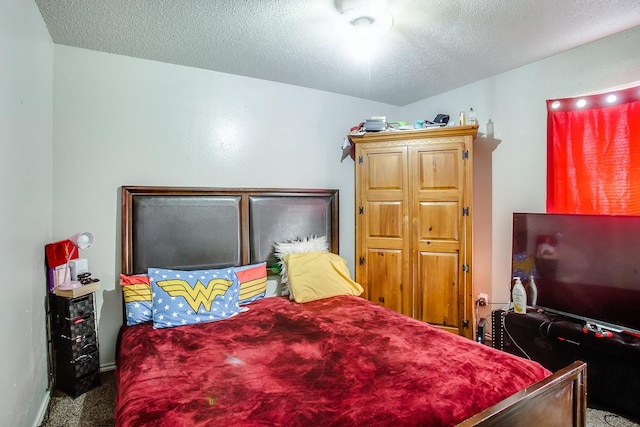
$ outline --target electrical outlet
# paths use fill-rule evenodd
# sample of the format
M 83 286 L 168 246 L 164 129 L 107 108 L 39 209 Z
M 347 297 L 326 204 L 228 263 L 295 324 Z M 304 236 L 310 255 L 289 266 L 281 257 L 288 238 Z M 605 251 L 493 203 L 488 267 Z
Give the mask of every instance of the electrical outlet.
M 489 304 L 489 299 L 488 294 L 482 293 L 478 295 L 477 302 L 479 306 L 485 306 Z

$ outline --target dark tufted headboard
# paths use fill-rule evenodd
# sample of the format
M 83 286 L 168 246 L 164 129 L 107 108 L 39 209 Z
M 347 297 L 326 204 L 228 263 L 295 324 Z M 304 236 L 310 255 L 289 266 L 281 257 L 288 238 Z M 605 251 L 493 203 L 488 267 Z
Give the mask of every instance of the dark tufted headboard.
M 180 269 L 200 269 L 249 264 L 266 261 L 270 267 L 276 262 L 273 253 L 273 243 L 313 235 L 326 235 L 332 252 L 339 253 L 338 216 L 338 190 L 314 189 L 243 189 L 122 186 L 122 273 L 127 275 L 145 273 L 148 267 L 158 267 Z

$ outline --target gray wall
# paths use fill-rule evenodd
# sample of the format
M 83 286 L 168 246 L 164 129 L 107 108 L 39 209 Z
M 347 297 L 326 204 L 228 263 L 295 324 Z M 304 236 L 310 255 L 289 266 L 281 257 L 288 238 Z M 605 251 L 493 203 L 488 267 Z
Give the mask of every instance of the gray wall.
M 53 161 L 53 233 L 55 239 L 63 239 L 78 230 L 90 230 L 95 236 L 95 245 L 80 254 L 89 260 L 89 270 L 102 281 L 102 289 L 97 294 L 101 364 L 106 367 L 114 364 L 116 335 L 121 322 L 121 293 L 118 282 L 120 269 L 119 236 L 119 188 L 123 185 L 168 185 L 175 186 L 337 188 L 340 192 L 341 252 L 353 270 L 354 243 L 353 184 L 354 165 L 350 158 L 341 163 L 343 137 L 350 128 L 372 114 L 394 114 L 395 107 L 315 90 L 226 74 L 62 46 L 55 46 Z
M 32 426 L 44 409 L 47 385 L 47 368 L 45 323 L 44 244 L 51 238 L 52 218 L 52 153 L 53 45 L 35 3 L 22 0 L 8 0 L 0 2 L 0 220 L 0 262 L 2 297 L 2 309 L 0 313 L 0 341 L 2 345 L 0 356 L 0 426 Z

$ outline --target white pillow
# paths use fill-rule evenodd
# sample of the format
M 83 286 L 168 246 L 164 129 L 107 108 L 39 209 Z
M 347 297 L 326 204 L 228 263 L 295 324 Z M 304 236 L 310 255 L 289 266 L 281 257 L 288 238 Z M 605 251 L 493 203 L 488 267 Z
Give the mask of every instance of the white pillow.
M 326 236 L 322 236 L 318 237 L 314 235 L 309 237 L 296 239 L 283 242 L 276 242 L 274 245 L 274 254 L 278 261 L 278 265 L 280 266 L 281 282 L 284 289 L 289 290 L 288 279 L 286 264 L 283 256 L 294 253 L 319 252 L 328 252 L 329 248 Z

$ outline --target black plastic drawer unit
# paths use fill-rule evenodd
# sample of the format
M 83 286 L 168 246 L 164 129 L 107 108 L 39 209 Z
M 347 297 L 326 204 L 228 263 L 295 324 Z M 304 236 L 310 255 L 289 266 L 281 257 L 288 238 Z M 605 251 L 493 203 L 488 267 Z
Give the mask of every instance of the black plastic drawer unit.
M 94 309 L 94 293 L 74 298 L 67 298 L 51 295 L 50 303 L 51 317 L 51 338 L 53 345 L 54 387 L 75 398 L 100 384 L 100 372 L 99 350 Z

